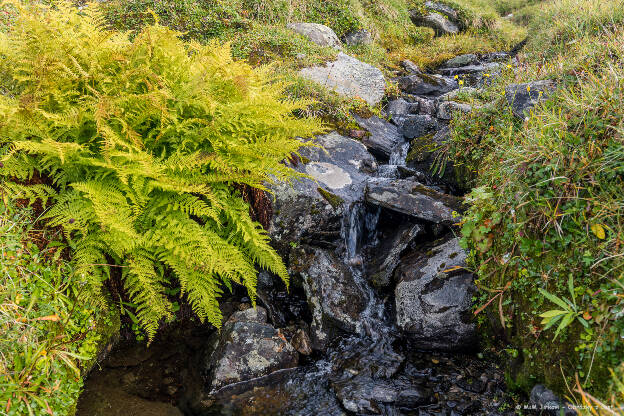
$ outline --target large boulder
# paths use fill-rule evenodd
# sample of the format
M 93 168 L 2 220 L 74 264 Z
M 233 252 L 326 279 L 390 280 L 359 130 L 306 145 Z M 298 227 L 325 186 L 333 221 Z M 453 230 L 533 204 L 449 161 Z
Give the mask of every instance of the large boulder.
M 298 363 L 298 354 L 281 333 L 271 325 L 266 323 L 266 312 L 258 307 L 258 311 L 244 311 L 235 313 L 222 328 L 216 347 L 206 358 L 205 369 L 212 391 L 217 390 L 227 385 L 267 375 L 277 370 L 296 367 Z
M 362 62 L 355 58 L 340 52 L 334 62 L 327 63 L 325 67 L 319 66 L 302 69 L 299 73 L 302 77 L 316 82 L 345 96 L 352 98 L 358 97 L 366 101 L 369 105 L 373 106 L 379 103 L 382 99 L 385 93 L 385 79 L 381 70 L 368 64 Z
M 450 59 L 445 62 L 443 66 L 446 68 L 456 68 L 471 65 L 478 63 L 478 59 L 477 55 L 473 54 L 463 54 Z
M 550 80 L 543 80 L 520 84 L 512 84 L 506 87 L 505 92 L 505 97 L 512 109 L 514 116 L 524 119 L 533 107 L 542 101 L 548 99 L 549 95 L 553 93 L 556 87 L 555 81 Z
M 269 188 L 273 195 L 273 215 L 269 229 L 272 243 L 285 258 L 288 254 L 291 244 L 304 243 L 324 247 L 335 247 L 341 238 L 340 232 L 343 213 L 353 202 L 363 198 L 366 179 L 377 170 L 376 161 L 363 144 L 334 132 L 318 137 L 314 141 L 317 147 L 306 147 L 300 151 L 301 159 L 291 165 L 297 171 L 310 176 L 314 179 L 303 178 L 292 183 L 270 183 Z
M 436 97 L 458 88 L 458 82 L 451 77 L 445 77 L 440 75 L 424 74 L 413 74 L 400 77 L 395 80 L 402 91 L 411 94 L 423 96 L 429 96 Z
M 326 46 L 338 48 L 341 46 L 340 40 L 332 29 L 324 25 L 316 23 L 292 23 L 287 25 L 288 28 L 306 37 L 312 42 L 321 46 Z
M 454 9 L 446 4 L 430 1 L 426 1 L 425 6 L 428 10 L 440 13 L 442 14 L 455 24 L 461 27 L 461 23 L 459 13 Z
M 367 182 L 366 193 L 366 202 L 412 216 L 418 219 L 440 224 L 450 225 L 459 220 L 455 218 L 454 212 L 460 209 L 461 200 L 456 197 L 438 192 L 416 181 L 409 179 L 372 178 Z
M 416 250 L 402 258 L 395 277 L 399 282 L 395 289 L 395 300 L 397 324 L 418 347 L 426 349 L 439 349 L 446 350 L 471 349 L 476 346 L 475 325 L 470 321 L 471 301 L 475 288 L 472 274 L 463 269 L 467 255 L 459 245 L 459 238 L 454 238 L 425 253 Z
M 410 18 L 415 25 L 420 26 L 428 27 L 434 30 L 435 34 L 439 36 L 459 33 L 460 28 L 455 24 L 442 15 L 436 12 L 429 12 L 423 13 L 419 10 L 410 10 Z
M 404 139 L 396 126 L 376 116 L 368 118 L 363 118 L 354 114 L 354 118 L 360 127 L 368 131 L 370 135 L 363 137 L 362 142 L 369 150 L 374 155 L 380 159 L 387 161 L 392 153 L 396 148 L 404 143 Z
M 351 271 L 335 253 L 318 248 L 302 248 L 292 252 L 289 261 L 291 265 L 291 270 L 301 276 L 312 315 L 312 323 L 310 329 L 313 349 L 323 349 L 331 339 L 335 335 L 341 331 L 353 333 L 357 331 L 361 313 L 365 310 L 368 302 L 367 294 L 360 289 Z

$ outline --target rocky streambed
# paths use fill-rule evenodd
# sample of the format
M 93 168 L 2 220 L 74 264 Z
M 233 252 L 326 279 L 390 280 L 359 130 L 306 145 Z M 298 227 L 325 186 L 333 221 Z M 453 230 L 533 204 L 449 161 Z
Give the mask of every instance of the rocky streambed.
M 455 57 L 436 73 L 424 74 L 408 61 L 395 79 L 403 94 L 386 105 L 387 118 L 354 116 L 361 128 L 347 137 L 335 132 L 315 138 L 316 147 L 306 147 L 291 167 L 312 177 L 290 184 L 273 184 L 273 214 L 269 230 L 273 243 L 288 266 L 291 279 L 289 292 L 280 281 L 264 272 L 259 274 L 257 308 L 253 310 L 245 293 L 235 292 L 222 303 L 226 321 L 220 332 L 189 320 L 176 322 L 148 348 L 129 341 L 120 343 L 88 378 L 76 413 L 81 416 L 129 415 L 514 415 L 516 403 L 506 391 L 502 369 L 480 349 L 471 310 L 474 287 L 472 274 L 464 269 L 466 254 L 459 245 L 454 226 L 461 216 L 463 187 L 450 164 L 442 175 L 433 174 L 431 168 L 448 136 L 448 123 L 454 111 L 471 111 L 470 106 L 456 101 L 459 85 L 455 75 L 463 75 L 466 94 L 480 87 L 510 55 L 502 53 Z M 353 74 L 358 64 L 341 54 L 334 66 L 351 79 L 350 89 L 360 80 L 371 94 L 370 100 L 380 100 L 375 77 Z

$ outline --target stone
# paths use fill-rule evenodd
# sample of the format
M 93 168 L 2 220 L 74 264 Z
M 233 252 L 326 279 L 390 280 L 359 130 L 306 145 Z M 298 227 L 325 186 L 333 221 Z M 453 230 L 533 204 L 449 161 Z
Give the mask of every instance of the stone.
M 343 213 L 348 205 L 363 198 L 366 179 L 378 169 L 375 159 L 361 142 L 340 135 L 335 132 L 319 136 L 312 141 L 319 146 L 309 146 L 300 150 L 301 160 L 290 165 L 298 172 L 309 175 L 314 179 L 302 178 L 291 183 L 279 182 L 268 185 L 273 197 L 273 214 L 269 229 L 272 244 L 284 258 L 288 256 L 292 244 L 304 243 L 324 247 L 335 247 L 341 240 L 340 230 Z
M 333 252 L 317 248 L 312 248 L 307 250 L 301 249 L 295 258 L 291 257 L 290 263 L 294 265 L 293 270 L 302 277 L 303 285 L 312 315 L 312 323 L 310 329 L 313 349 L 323 349 L 337 332 L 336 330 L 353 333 L 357 331 L 361 313 L 365 310 L 368 300 L 367 296 L 357 284 L 350 270 Z
M 301 354 L 306 356 L 312 354 L 312 344 L 310 339 L 307 333 L 303 329 L 299 329 L 291 339 L 291 343 L 295 349 Z
M 442 75 L 449 76 L 472 74 L 489 73 L 487 74 L 497 73 L 500 68 L 500 63 L 494 62 L 490 62 L 492 63 L 487 63 L 470 65 L 455 67 L 442 68 L 438 70 Z
M 459 15 L 457 11 L 451 7 L 445 4 L 440 3 L 431 1 L 425 1 L 425 7 L 430 10 L 435 11 L 444 15 L 453 22 L 458 25 L 460 25 L 460 20 Z
M 318 45 L 339 48 L 341 44 L 340 40 L 332 29 L 324 25 L 316 23 L 292 23 L 287 25 L 287 28 L 292 30 L 297 33 L 302 35 L 307 38 L 312 42 Z
M 409 74 L 420 74 L 422 73 L 420 69 L 416 64 L 409 60 L 404 60 L 400 62 L 401 67 Z
M 472 111 L 472 106 L 464 103 L 459 103 L 452 101 L 444 101 L 439 103 L 437 113 L 437 118 L 444 120 L 451 120 L 453 117 L 453 113 L 459 112 L 468 113 Z
M 368 45 L 373 43 L 373 38 L 370 32 L 364 29 L 362 29 L 357 31 L 350 33 L 345 36 L 345 43 L 350 46 L 364 45 Z
M 458 26 L 439 13 L 433 12 L 423 14 L 417 10 L 410 10 L 410 18 L 415 25 L 420 26 L 429 27 L 434 30 L 436 36 L 439 36 L 459 33 L 460 29 Z
M 401 128 L 401 132 L 406 138 L 411 139 L 422 137 L 437 131 L 438 125 L 435 119 L 429 115 L 409 115 L 404 121 Z
M 418 348 L 448 350 L 473 349 L 476 345 L 475 325 L 470 321 L 472 296 L 476 289 L 473 282 L 473 275 L 463 269 L 467 255 L 459 245 L 459 238 L 453 238 L 425 253 L 416 250 L 402 258 L 395 277 L 399 282 L 395 289 L 395 303 L 397 324 Z
M 507 60 L 511 58 L 513 56 L 506 52 L 492 52 L 488 53 L 485 53 L 480 56 L 480 60 L 484 62 L 502 62 Z
M 267 323 L 259 322 L 262 318 L 266 319 L 266 311 L 253 313 L 245 311 L 238 312 L 223 326 L 215 349 L 206 358 L 205 372 L 210 383 L 210 388 L 215 391 L 227 385 L 267 375 L 278 370 L 296 367 L 298 363 L 298 354 L 292 346 L 279 331 Z M 256 312 L 263 308 L 257 307 Z
M 386 113 L 390 116 L 392 121 L 395 125 L 400 127 L 407 117 L 413 110 L 418 108 L 418 104 L 414 105 L 415 104 L 409 102 L 402 98 L 398 98 L 389 102 L 386 108 Z
M 450 59 L 445 62 L 443 66 L 446 68 L 454 68 L 472 65 L 478 62 L 478 57 L 474 54 L 463 54 L 465 55 L 460 55 Z
M 377 105 L 382 99 L 385 93 L 386 82 L 382 72 L 377 68 L 362 62 L 355 58 L 340 52 L 335 61 L 327 63 L 324 67 L 319 66 L 302 69 L 299 73 L 302 77 L 316 82 L 345 96 L 351 98 L 359 97 L 372 106 Z
M 370 135 L 363 137 L 362 142 L 373 155 L 382 160 L 387 161 L 395 148 L 404 143 L 404 139 L 396 126 L 376 116 L 368 118 L 363 118 L 357 115 L 352 115 L 360 127 L 368 131 Z
M 546 100 L 553 93 L 556 88 L 555 82 L 551 80 L 542 80 L 519 84 L 512 84 L 506 87 L 505 92 L 505 96 L 508 103 L 511 107 L 514 115 L 519 118 L 524 119 L 533 107 L 539 103 Z
M 452 213 L 460 209 L 461 200 L 456 197 L 438 192 L 416 181 L 409 179 L 371 178 L 367 183 L 365 199 L 368 203 L 379 206 L 414 217 L 418 219 L 439 224 L 451 225 L 459 220 Z
M 530 403 L 537 406 L 538 409 L 541 409 L 544 414 L 548 414 L 554 416 L 576 416 L 577 412 L 571 408 L 569 404 L 562 400 L 553 392 L 541 384 L 537 384 L 532 388 L 530 395 Z
M 405 222 L 393 229 L 391 234 L 381 239 L 379 245 L 375 247 L 368 265 L 368 280 L 376 287 L 381 288 L 389 286 L 391 282 L 393 273 L 399 262 L 400 256 L 414 238 L 424 229 L 419 225 Z
M 237 322 L 248 322 L 267 323 L 267 312 L 265 308 L 261 307 L 257 307 L 255 308 L 249 308 L 242 311 L 235 312 L 230 316 L 226 322 L 226 324 Z
M 455 79 L 439 75 L 421 74 L 412 74 L 395 79 L 401 91 L 411 94 L 423 96 L 431 96 L 436 97 L 458 88 L 458 83 Z
M 417 97 L 413 97 L 413 103 L 415 107 L 417 104 L 417 110 L 414 112 L 421 115 L 428 115 L 433 116 L 436 112 L 436 102 L 434 99 L 430 99 L 422 97 Z

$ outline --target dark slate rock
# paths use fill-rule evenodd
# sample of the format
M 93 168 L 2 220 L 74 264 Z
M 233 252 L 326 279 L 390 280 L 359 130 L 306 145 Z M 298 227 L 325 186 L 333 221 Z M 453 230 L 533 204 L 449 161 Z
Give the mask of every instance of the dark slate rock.
M 459 15 L 457 11 L 451 7 L 445 4 L 431 1 L 426 1 L 425 6 L 427 9 L 435 11 L 444 15 L 455 24 L 460 25 L 460 19 Z
M 311 335 L 313 349 L 323 349 L 336 333 L 335 329 L 352 333 L 357 331 L 360 315 L 365 310 L 368 301 L 367 296 L 357 285 L 351 272 L 339 258 L 331 251 L 315 248 L 313 249 L 301 249 L 291 255 L 289 262 L 293 271 L 299 273 L 302 278 L 304 287 L 312 315 Z
M 526 83 L 509 85 L 505 90 L 505 96 L 512 109 L 513 114 L 517 117 L 523 119 L 533 107 L 540 102 L 548 99 L 549 95 L 553 93 L 556 87 L 555 81 L 550 80 L 543 80 Z
M 534 405 L 545 413 L 554 416 L 573 416 L 578 415 L 576 411 L 570 407 L 569 403 L 562 400 L 553 392 L 545 387 L 544 385 L 538 384 L 533 387 L 530 394 L 530 403 Z
M 395 148 L 404 143 L 404 139 L 398 130 L 397 126 L 390 123 L 375 116 L 368 118 L 363 118 L 357 115 L 352 115 L 360 127 L 368 131 L 370 135 L 363 137 L 362 142 L 368 149 L 371 153 L 380 159 L 387 161 Z
M 386 108 L 386 113 L 390 116 L 393 123 L 400 127 L 410 113 L 411 114 L 414 110 L 418 108 L 418 104 L 414 104 L 409 102 L 402 98 L 398 98 L 389 102 Z
M 511 58 L 510 54 L 506 52 L 493 52 L 489 53 L 483 54 L 480 56 L 480 60 L 484 62 L 502 62 L 507 60 Z
M 422 137 L 434 132 L 438 129 L 438 125 L 435 119 L 429 115 L 409 115 L 404 121 L 402 125 L 401 132 L 406 138 L 411 139 Z
M 466 253 L 459 245 L 459 238 L 454 238 L 425 253 L 414 251 L 403 258 L 396 272 L 396 277 L 399 282 L 395 290 L 395 297 L 397 324 L 418 347 L 426 349 L 456 350 L 461 349 L 473 349 L 476 345 L 476 340 L 474 324 L 470 322 L 471 297 L 475 291 L 472 274 L 457 268 L 465 265 Z
M 438 71 L 443 75 L 450 76 L 470 74 L 489 73 L 496 73 L 500 68 L 500 64 L 496 62 L 488 63 L 470 65 L 454 67 L 442 68 Z
M 391 283 L 392 275 L 399 262 L 400 256 L 414 238 L 422 231 L 422 227 L 416 224 L 406 222 L 401 224 L 393 230 L 391 234 L 381 239 L 379 246 L 375 247 L 374 252 L 368 266 L 368 280 L 376 287 L 386 287 Z
M 413 180 L 405 179 L 371 178 L 367 185 L 365 198 L 367 202 L 424 220 L 439 224 L 450 225 L 458 221 L 453 216 L 453 212 L 459 209 L 461 200 L 456 197 L 438 192 Z
M 425 96 L 430 96 L 434 97 L 439 96 L 459 87 L 457 81 L 451 78 L 438 75 L 422 74 L 413 74 L 397 78 L 396 80 L 400 89 L 404 92 L 411 94 Z
M 296 350 L 301 354 L 306 356 L 312 354 L 312 343 L 306 331 L 300 329 L 292 336 L 291 343 Z
M 263 316 L 266 320 L 266 312 L 253 314 L 245 311 L 236 314 L 223 326 L 216 347 L 206 359 L 206 368 L 211 390 L 217 390 L 227 385 L 267 375 L 277 370 L 296 367 L 298 362 L 298 355 L 294 348 L 289 344 L 281 333 L 269 324 L 258 322 Z

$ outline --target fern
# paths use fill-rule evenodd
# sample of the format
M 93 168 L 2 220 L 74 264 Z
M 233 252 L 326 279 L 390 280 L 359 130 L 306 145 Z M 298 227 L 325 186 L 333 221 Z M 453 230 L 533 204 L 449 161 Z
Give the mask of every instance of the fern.
M 126 35 L 106 30 L 97 4 L 80 11 L 65 1 L 52 8 L 13 2 L 20 14 L 7 33 L 0 34 L 0 78 L 6 80 L 7 93 L 0 95 L 0 191 L 13 198 L 50 201 L 44 218 L 52 226 L 60 226 L 74 247 L 73 260 L 77 278 L 92 292 L 99 292 L 110 275 L 109 262 L 121 267 L 125 290 L 137 306 L 136 314 L 147 334 L 153 339 L 161 320 L 172 316 L 172 306 L 164 289 L 177 284 L 199 318 L 220 327 L 221 319 L 218 298 L 235 283 L 245 286 L 251 299 L 255 299 L 257 267 L 268 269 L 288 283 L 287 269 L 270 245 L 265 230 L 250 218 L 248 205 L 233 187 L 242 184 L 260 189 L 273 179 L 290 180 L 299 175 L 282 163 L 304 144 L 293 137 L 308 137 L 322 129 L 317 120 L 296 118 L 293 114 L 308 103 L 282 100 L 284 86 L 273 81 L 266 71 L 233 60 L 228 46 L 181 41 L 181 34 L 158 25 L 149 26 L 131 40 Z M 35 176 L 48 179 L 42 184 L 29 181 Z

